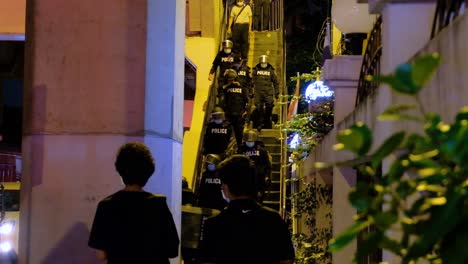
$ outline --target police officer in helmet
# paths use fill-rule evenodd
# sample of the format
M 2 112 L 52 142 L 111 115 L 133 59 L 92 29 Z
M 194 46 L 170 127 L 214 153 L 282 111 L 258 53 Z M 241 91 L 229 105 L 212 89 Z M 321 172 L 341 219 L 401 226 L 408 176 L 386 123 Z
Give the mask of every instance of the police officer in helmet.
M 274 99 L 278 99 L 279 95 L 279 83 L 273 67 L 268 61 L 268 55 L 263 55 L 259 57 L 259 63 L 255 66 L 253 70 L 253 74 L 254 98 L 256 109 L 259 113 L 260 119 L 260 125 L 256 128 L 260 130 L 261 128 L 272 129 L 272 122 L 271 117 L 274 104 Z
M 256 131 L 251 129 L 244 132 L 244 142 L 238 150 L 238 154 L 242 154 L 247 156 L 254 162 L 256 173 L 257 200 L 262 203 L 266 187 L 270 184 L 271 164 L 270 156 L 268 152 L 265 147 L 263 142 L 258 140 L 258 135 Z
M 225 77 L 226 83 L 223 88 L 224 94 L 224 100 L 227 120 L 232 124 L 237 144 L 239 147 L 242 143 L 242 138 L 244 123 L 244 116 L 246 112 L 246 106 L 248 103 L 248 90 L 246 87 L 242 87 L 238 81 L 237 83 L 237 75 L 236 71 L 232 69 L 228 69 L 225 73 Z
M 207 154 L 205 160 L 206 166 L 201 178 L 199 190 L 198 206 L 200 207 L 216 209 L 221 210 L 226 206 L 226 202 L 223 198 L 221 192 L 221 182 L 216 172 L 217 165 L 221 162 L 221 157 L 216 154 Z
M 225 120 L 225 114 L 222 108 L 217 106 L 213 110 L 211 114 L 211 122 L 206 125 L 205 131 L 203 147 L 203 155 L 212 154 L 218 154 L 223 158 L 231 138 L 232 134 L 232 127 L 230 123 Z
M 233 46 L 233 42 L 230 40 L 224 40 L 222 43 L 222 50 L 218 52 L 213 62 L 212 67 L 210 70 L 209 76 L 208 80 L 211 81 L 214 79 L 214 75 L 219 67 L 220 69 L 220 73 L 223 74 L 226 70 L 231 68 L 233 63 L 234 63 L 234 55 L 232 51 Z

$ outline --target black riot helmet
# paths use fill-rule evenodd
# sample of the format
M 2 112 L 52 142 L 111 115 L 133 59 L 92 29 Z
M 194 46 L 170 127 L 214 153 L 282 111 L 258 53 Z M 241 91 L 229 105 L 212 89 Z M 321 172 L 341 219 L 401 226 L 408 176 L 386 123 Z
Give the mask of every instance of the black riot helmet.
M 258 137 L 258 135 L 256 131 L 254 130 L 249 130 L 243 133 L 245 134 L 243 135 L 245 143 L 246 142 L 253 142 L 257 141 Z
M 218 106 L 214 108 L 211 114 L 211 118 L 214 120 L 224 120 L 225 118 L 224 110 L 220 107 Z
M 205 162 L 208 164 L 212 164 L 217 165 L 220 161 L 221 163 L 221 156 L 216 154 L 208 154 L 205 159 Z
M 237 76 L 237 72 L 235 70 L 231 69 L 227 69 L 224 74 L 224 77 L 226 81 L 232 81 L 236 80 Z
M 233 42 L 230 40 L 224 40 L 222 43 L 222 45 L 223 49 L 228 48 L 228 49 L 232 49 L 233 45 Z

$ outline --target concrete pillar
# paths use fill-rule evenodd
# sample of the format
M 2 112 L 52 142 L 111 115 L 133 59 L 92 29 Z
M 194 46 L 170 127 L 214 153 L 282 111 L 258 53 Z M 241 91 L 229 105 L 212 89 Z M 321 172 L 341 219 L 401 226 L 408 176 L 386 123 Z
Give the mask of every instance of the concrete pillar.
M 150 146 L 157 163 L 157 170 L 146 190 L 165 194 L 176 221 L 180 222 L 180 180 L 180 140 L 182 132 L 182 103 L 183 49 L 183 16 L 185 3 L 181 1 L 131 0 L 71 0 L 67 1 L 45 0 L 27 0 L 27 25 L 25 90 L 24 95 L 23 176 L 21 198 L 20 243 L 20 263 L 96 263 L 94 252 L 86 246 L 90 228 L 98 201 L 123 187 L 113 165 L 116 152 L 119 146 L 128 141 L 143 141 Z M 156 52 L 146 45 L 159 45 L 161 51 Z M 155 78 L 145 78 L 146 74 L 155 73 Z M 161 37 L 156 44 L 154 33 Z M 154 86 L 156 77 L 160 81 L 158 86 Z M 156 61 L 165 67 L 159 67 Z
M 166 195 L 180 234 L 181 210 L 182 158 L 183 119 L 184 51 L 185 29 L 185 0 L 164 1 L 156 0 L 148 0 L 148 7 L 146 69 L 145 122 L 145 143 L 151 148 L 157 163 L 156 175 L 149 181 L 147 189 L 152 192 L 159 193 Z M 175 258 L 174 263 L 179 263 Z
M 334 123 L 335 127 L 350 113 L 354 110 L 355 106 L 356 95 L 359 77 L 362 61 L 362 56 L 346 55 L 341 56 L 334 56 L 333 59 L 326 60 L 323 69 L 323 78 L 325 83 L 333 90 L 335 95 L 334 114 Z

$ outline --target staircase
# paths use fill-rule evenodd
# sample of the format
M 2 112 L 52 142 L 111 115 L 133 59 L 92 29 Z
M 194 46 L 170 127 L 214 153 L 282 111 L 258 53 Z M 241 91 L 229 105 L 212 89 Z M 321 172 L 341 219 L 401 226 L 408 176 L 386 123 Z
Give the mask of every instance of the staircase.
M 280 130 L 278 129 L 263 129 L 259 135 L 259 140 L 263 141 L 267 150 L 271 156 L 272 168 L 271 179 L 271 183 L 270 187 L 266 190 L 263 204 L 279 212 L 281 208 L 281 201 L 282 197 L 281 193 L 282 187 L 282 179 L 281 175 L 282 171 L 281 157 L 282 153 L 281 148 L 281 142 L 279 138 L 281 137 Z
M 286 154 L 282 145 L 282 133 L 280 129 L 273 126 L 273 129 L 263 129 L 259 135 L 259 140 L 264 142 L 267 150 L 271 156 L 272 162 L 271 186 L 266 191 L 264 199 L 264 205 L 281 212 L 283 204 L 282 199 L 282 192 L 284 188 L 284 175 L 285 171 L 282 167 L 282 162 Z M 274 30 L 276 31 L 251 32 L 249 37 L 250 43 L 250 48 L 248 58 L 248 66 L 252 68 L 258 63 L 258 58 L 262 55 L 269 55 L 269 62 L 274 68 L 279 81 L 280 94 L 285 94 L 284 73 L 285 65 L 283 59 L 283 34 L 281 30 Z M 279 116 L 279 124 L 283 121 L 282 109 L 280 107 Z M 280 106 L 278 103 L 275 108 Z

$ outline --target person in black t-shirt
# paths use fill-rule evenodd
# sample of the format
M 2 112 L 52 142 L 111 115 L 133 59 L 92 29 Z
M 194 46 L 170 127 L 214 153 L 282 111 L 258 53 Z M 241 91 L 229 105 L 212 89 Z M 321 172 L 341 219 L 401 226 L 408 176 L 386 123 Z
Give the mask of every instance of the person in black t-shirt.
M 142 189 L 155 170 L 155 163 L 149 150 L 143 143 L 127 143 L 120 148 L 115 162 L 115 166 L 125 185 L 124 189 L 113 194 L 99 202 L 97 208 L 88 243 L 90 247 L 96 249 L 98 259 L 109 264 L 122 264 L 137 263 L 142 264 L 169 263 L 169 258 L 178 257 L 179 239 L 173 218 L 166 203 L 166 198 L 161 195 L 156 195 L 146 192 Z
M 255 169 L 253 163 L 247 156 L 236 154 L 220 163 L 218 169 L 218 174 L 222 182 L 222 191 L 224 196 L 229 202 L 228 206 L 218 215 L 207 219 L 204 224 L 201 246 L 201 263 L 232 264 L 255 264 L 259 263 L 266 264 L 293 264 L 295 255 L 290 233 L 288 227 L 279 214 L 275 211 L 259 204 L 255 200 Z

